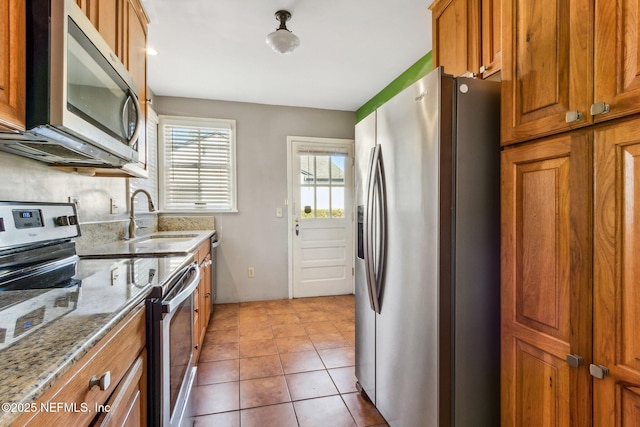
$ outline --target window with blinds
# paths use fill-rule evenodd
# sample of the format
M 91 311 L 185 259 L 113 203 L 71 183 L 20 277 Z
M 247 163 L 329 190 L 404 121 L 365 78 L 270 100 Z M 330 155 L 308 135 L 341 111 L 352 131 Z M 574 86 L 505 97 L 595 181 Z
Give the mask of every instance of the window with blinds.
M 210 119 L 172 116 L 160 116 L 159 125 L 161 155 L 162 209 L 168 211 L 220 211 L 231 212 L 236 211 L 235 133 L 235 120 Z

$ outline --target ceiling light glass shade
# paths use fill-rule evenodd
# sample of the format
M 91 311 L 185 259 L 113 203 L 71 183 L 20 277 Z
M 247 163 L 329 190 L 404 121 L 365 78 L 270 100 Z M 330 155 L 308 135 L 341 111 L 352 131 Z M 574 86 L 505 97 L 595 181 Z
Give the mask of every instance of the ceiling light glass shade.
M 292 52 L 295 48 L 299 46 L 300 42 L 297 36 L 286 29 L 279 29 L 267 35 L 266 39 L 266 43 L 275 51 L 284 54 Z

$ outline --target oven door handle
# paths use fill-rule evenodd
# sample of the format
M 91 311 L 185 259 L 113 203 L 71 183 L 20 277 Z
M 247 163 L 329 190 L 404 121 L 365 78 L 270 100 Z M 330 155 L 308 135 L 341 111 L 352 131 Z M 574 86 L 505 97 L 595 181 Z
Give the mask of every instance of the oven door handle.
M 195 270 L 195 274 L 192 278 L 188 283 L 182 283 L 176 286 L 181 286 L 182 288 L 178 294 L 170 300 L 166 300 L 162 302 L 162 312 L 166 314 L 170 313 L 190 296 L 193 294 L 198 285 L 200 281 L 201 275 L 200 270 L 194 262 L 188 269 L 184 274 L 183 277 L 187 275 L 190 271 Z

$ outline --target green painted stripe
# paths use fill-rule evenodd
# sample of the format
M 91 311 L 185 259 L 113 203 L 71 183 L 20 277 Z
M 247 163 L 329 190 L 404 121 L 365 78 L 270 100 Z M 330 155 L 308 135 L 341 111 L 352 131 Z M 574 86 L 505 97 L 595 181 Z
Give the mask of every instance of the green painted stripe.
M 433 70 L 432 63 L 432 52 L 430 51 L 410 67 L 372 98 L 368 101 L 356 111 L 356 123 L 363 119 L 394 96 Z

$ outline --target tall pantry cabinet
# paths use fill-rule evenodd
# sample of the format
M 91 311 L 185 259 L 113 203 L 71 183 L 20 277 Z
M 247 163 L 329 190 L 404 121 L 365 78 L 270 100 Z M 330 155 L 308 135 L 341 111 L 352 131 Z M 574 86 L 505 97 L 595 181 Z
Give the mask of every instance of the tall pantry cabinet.
M 640 115 L 640 51 L 640 3 L 620 0 L 503 0 L 502 77 L 502 334 L 502 426 L 640 426 L 640 278 L 635 269 L 640 269 Z

